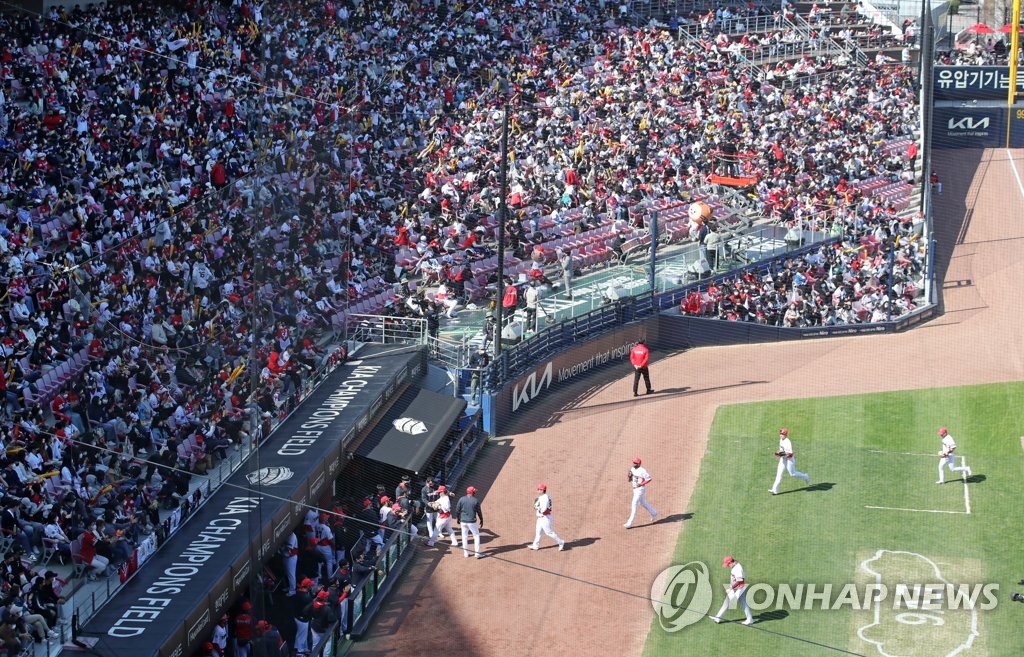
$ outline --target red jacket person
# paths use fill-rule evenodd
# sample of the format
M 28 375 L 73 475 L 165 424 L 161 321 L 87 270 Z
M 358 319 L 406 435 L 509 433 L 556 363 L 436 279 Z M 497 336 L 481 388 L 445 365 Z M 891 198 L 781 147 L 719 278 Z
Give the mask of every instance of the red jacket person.
M 643 377 L 646 388 L 646 394 L 650 394 L 654 392 L 651 386 L 648 367 L 650 352 L 642 338 L 633 348 L 630 353 L 630 360 L 634 368 L 633 393 L 634 397 L 638 396 L 638 387 L 641 376 Z

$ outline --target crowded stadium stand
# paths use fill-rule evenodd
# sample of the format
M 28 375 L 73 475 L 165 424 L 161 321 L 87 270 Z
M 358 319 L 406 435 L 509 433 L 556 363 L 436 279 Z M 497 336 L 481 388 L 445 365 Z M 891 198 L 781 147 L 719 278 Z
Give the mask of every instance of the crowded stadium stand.
M 132 595 L 167 569 L 152 566 L 190 543 L 225 496 L 235 496 L 291 423 L 353 365 L 347 360 L 361 342 L 426 342 L 433 359 L 459 369 L 509 327 L 517 340 L 535 334 L 537 309 L 554 322 L 652 288 L 637 272 L 658 246 L 659 287 L 697 285 L 678 306 L 685 314 L 784 327 L 854 325 L 889 321 L 926 304 L 924 269 L 930 246 L 918 214 L 922 179 L 914 74 L 901 53 L 914 44 L 915 26 L 881 24 L 851 3 L 667 3 L 429 2 L 181 0 L 167 3 L 114 2 L 0 14 L 0 274 L 6 283 L 0 326 L 4 464 L 1 548 L 8 564 L 0 628 L 8 653 L 53 654 L 64 642 L 109 640 L 107 620 L 124 617 Z M 355 597 L 368 576 L 376 592 L 409 542 L 425 479 L 448 481 L 479 433 L 478 406 L 468 394 L 423 462 L 376 467 L 372 448 L 336 453 L 352 467 L 319 496 L 287 497 L 328 511 L 316 520 L 256 527 L 256 556 L 223 598 L 184 594 L 157 654 L 222 655 L 238 640 L 317 649 L 358 630 Z M 510 287 L 539 289 L 538 309 L 512 303 L 501 328 L 486 317 Z M 396 423 L 386 402 L 415 403 L 394 386 L 384 391 L 357 434 Z M 508 110 L 507 195 L 501 187 L 498 140 Z M 310 599 L 283 617 L 269 613 L 276 595 Z M 508 204 L 502 271 L 497 251 L 501 200 Z M 347 538 L 319 549 L 320 525 Z M 416 493 L 391 508 L 404 475 Z M 308 617 L 311 634 L 302 639 L 294 617 Z M 726 285 L 710 276 L 732 272 Z

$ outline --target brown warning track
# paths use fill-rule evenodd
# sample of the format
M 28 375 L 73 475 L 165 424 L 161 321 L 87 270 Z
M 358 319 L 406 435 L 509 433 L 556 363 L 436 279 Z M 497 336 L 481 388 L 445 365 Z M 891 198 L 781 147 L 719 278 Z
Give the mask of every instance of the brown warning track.
M 481 488 L 485 515 L 485 547 L 493 556 L 482 560 L 464 559 L 460 550 L 420 548 L 408 577 L 396 588 L 369 634 L 350 654 L 362 656 L 409 655 L 539 656 L 582 654 L 640 655 L 653 614 L 646 600 L 653 577 L 669 563 L 680 531 L 686 531 L 687 510 L 711 423 L 718 405 L 738 402 L 1008 381 L 1024 378 L 1020 334 L 1024 254 L 1024 199 L 1010 164 L 1011 154 L 1024 176 L 1024 151 L 996 149 L 984 151 L 937 151 L 934 168 L 943 182 L 943 194 L 935 199 L 938 276 L 945 313 L 927 324 L 899 335 L 828 339 L 807 342 L 700 349 L 652 361 L 652 381 L 659 394 L 632 400 L 628 372 L 612 383 L 587 390 L 584 382 L 571 390 L 576 399 L 543 399 L 485 451 L 466 481 Z M 625 477 L 631 457 L 641 455 L 655 477 L 647 497 L 662 515 L 657 524 L 645 525 L 648 516 L 641 508 L 638 527 L 624 529 L 630 494 Z M 561 554 L 546 537 L 537 553 L 525 548 L 533 537 L 532 501 L 536 483 L 547 483 L 554 502 L 554 528 L 570 544 Z M 830 378 L 825 373 L 842 371 L 857 374 Z

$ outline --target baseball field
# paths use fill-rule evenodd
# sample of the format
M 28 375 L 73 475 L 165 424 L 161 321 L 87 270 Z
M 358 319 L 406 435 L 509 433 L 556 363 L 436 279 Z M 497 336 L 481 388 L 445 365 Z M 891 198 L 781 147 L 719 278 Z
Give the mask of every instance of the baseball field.
M 699 583 L 691 578 L 676 596 L 676 601 L 708 616 L 678 615 L 670 604 L 653 622 L 644 653 L 649 657 L 688 654 L 717 655 L 777 655 L 870 654 L 920 656 L 967 654 L 998 655 L 1018 654 L 1024 606 L 1009 599 L 1012 591 L 1024 591 L 1019 556 L 1021 548 L 1020 488 L 1024 422 L 1018 411 L 1024 402 L 1024 384 L 1013 383 L 721 406 L 716 414 L 690 510 L 693 515 L 675 550 L 673 564 L 706 563 L 713 593 L 710 608 L 694 592 Z M 722 602 L 730 570 L 722 567 L 723 545 L 744 565 L 755 624 L 743 627 L 741 609 L 728 610 L 721 626 L 710 621 Z M 777 496 L 769 493 L 776 469 L 777 432 L 781 426 L 789 427 L 798 469 L 812 476 L 810 484 L 785 474 Z M 947 424 L 958 444 L 956 462 L 970 466 L 973 474 L 947 472 L 944 485 L 937 485 L 938 427 Z M 937 590 L 926 599 L 925 586 Z
M 694 349 L 676 354 L 655 353 L 650 371 L 657 394 L 633 399 L 629 367 L 532 402 L 482 452 L 465 479 L 479 488 L 486 514 L 482 561 L 442 548 L 421 551 L 369 634 L 353 647 L 350 655 L 455 654 L 477 657 L 613 654 L 625 657 L 676 655 L 785 656 L 857 654 L 882 657 L 1013 656 L 1024 654 L 1024 605 L 1008 599 L 1024 575 L 1022 512 L 1024 344 L 1020 339 L 1024 275 L 1024 189 L 1018 165 L 1024 152 L 995 149 L 984 151 L 940 151 L 934 165 L 946 188 L 936 200 L 936 273 L 941 286 L 942 314 L 923 325 L 899 334 Z M 666 569 L 687 567 L 675 583 L 696 582 L 702 563 L 709 592 L 706 613 L 717 613 L 730 572 L 721 565 L 727 554 L 743 563 L 755 606 L 769 590 L 785 600 L 753 611 L 758 622 L 746 627 L 740 610 L 727 611 L 720 626 L 700 615 L 693 624 L 667 633 L 649 599 Z M 654 477 L 646 499 L 660 512 L 655 524 L 640 510 L 638 526 L 624 530 L 631 492 L 623 477 L 637 455 Z M 568 542 L 562 553 L 547 538 L 538 552 L 527 549 L 534 532 L 532 501 L 537 483 L 546 483 L 555 505 L 554 529 Z M 789 427 L 799 470 L 810 473 L 812 486 L 786 476 L 776 497 L 769 493 L 775 474 L 779 427 Z M 969 482 L 951 473 L 937 486 L 938 428 L 945 425 L 958 443 L 957 462 L 973 468 Z M 870 586 L 892 586 L 885 600 L 851 602 L 844 591 L 863 596 Z M 938 600 L 905 587 L 952 586 Z M 827 609 L 811 595 L 831 583 Z M 977 614 L 966 608 L 960 594 L 976 594 Z M 677 598 L 690 607 L 695 600 L 685 592 Z

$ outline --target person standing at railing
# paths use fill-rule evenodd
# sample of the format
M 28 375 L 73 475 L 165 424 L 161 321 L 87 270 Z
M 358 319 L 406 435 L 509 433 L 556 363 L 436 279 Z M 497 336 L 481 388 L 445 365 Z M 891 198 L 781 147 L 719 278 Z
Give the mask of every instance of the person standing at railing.
M 518 289 L 511 279 L 506 277 L 502 299 L 503 317 L 503 325 L 511 324 L 514 320 L 515 312 L 518 306 L 519 298 L 519 293 Z
M 539 302 L 539 294 L 537 290 L 537 281 L 533 278 L 525 290 L 524 295 L 526 314 L 526 329 L 530 331 L 536 332 L 537 328 L 536 321 Z
M 492 312 L 487 312 L 485 319 L 485 323 L 483 331 L 484 339 L 483 347 L 485 351 L 494 339 L 497 333 L 496 328 L 496 320 Z
M 483 392 L 483 376 L 489 364 L 489 357 L 486 350 L 482 347 L 470 358 L 469 365 L 472 371 L 471 376 L 470 388 L 471 404 L 478 404 L 478 392 L 481 396 Z
M 572 282 L 574 274 L 573 249 L 566 250 L 556 249 L 556 253 L 563 283 L 564 292 L 569 299 L 573 299 L 572 288 Z

